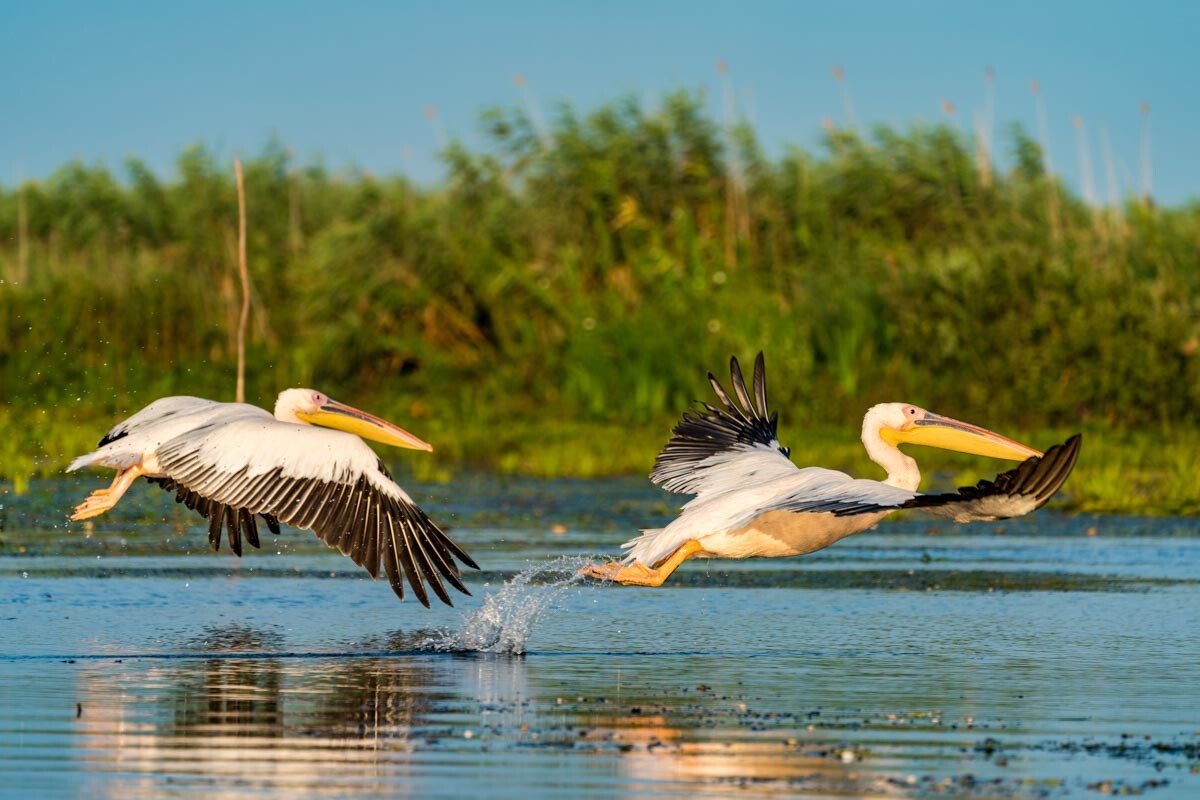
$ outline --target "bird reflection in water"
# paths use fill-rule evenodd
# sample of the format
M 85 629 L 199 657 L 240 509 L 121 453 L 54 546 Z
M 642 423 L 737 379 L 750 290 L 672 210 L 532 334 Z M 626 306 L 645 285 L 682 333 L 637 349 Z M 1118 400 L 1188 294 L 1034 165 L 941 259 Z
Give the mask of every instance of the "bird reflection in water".
M 611 673 L 602 670 L 580 680 L 562 660 L 541 661 L 498 654 L 460 655 L 419 651 L 430 634 L 395 632 L 367 642 L 345 643 L 336 657 L 286 653 L 286 637 L 278 630 L 231 625 L 208 629 L 184 644 L 182 657 L 90 662 L 79 671 L 82 716 L 73 720 L 75 760 L 94 777 L 81 794 L 91 797 L 128 797 L 201 790 L 212 799 L 257 794 L 317 797 L 428 796 L 461 790 L 465 781 L 485 791 L 486 776 L 502 763 L 546 778 L 544 754 L 551 752 L 566 781 L 597 775 L 629 792 L 674 791 L 723 794 L 743 785 L 768 794 L 804 789 L 872 796 L 878 792 L 880 776 L 836 752 L 826 733 L 748 731 L 731 701 L 676 698 L 667 702 L 655 691 L 613 703 L 586 696 L 562 696 L 564 684 L 597 690 L 611 689 Z
M 189 649 L 204 649 L 194 657 L 126 663 L 118 670 L 101 662 L 81 675 L 84 713 L 79 720 L 81 760 L 102 771 L 119 762 L 122 779 L 97 781 L 97 789 L 110 796 L 132 796 L 160 783 L 167 774 L 174 785 L 210 785 L 224 776 L 241 787 L 337 796 L 376 795 L 378 772 L 387 771 L 393 790 L 411 780 L 417 766 L 409 754 L 440 734 L 428 717 L 453 706 L 460 670 L 454 658 L 354 656 L 281 656 L 282 637 L 277 633 L 235 625 L 209 630 L 189 643 Z M 412 652 L 414 641 L 428 637 L 422 634 L 396 633 L 366 645 L 369 652 Z
M 756 796 L 793 796 L 798 792 L 869 798 L 893 796 L 892 787 L 878 774 L 860 769 L 853 749 L 830 744 L 825 734 L 782 738 L 778 732 L 748 733 L 742 729 L 717 737 L 696 734 L 696 720 L 667 706 L 632 706 L 628 715 L 617 714 L 588 730 L 588 741 L 604 750 L 616 743 L 621 753 L 617 768 L 623 789 L 634 794 L 664 793 L 697 796 L 726 796 L 731 792 L 752 790 Z

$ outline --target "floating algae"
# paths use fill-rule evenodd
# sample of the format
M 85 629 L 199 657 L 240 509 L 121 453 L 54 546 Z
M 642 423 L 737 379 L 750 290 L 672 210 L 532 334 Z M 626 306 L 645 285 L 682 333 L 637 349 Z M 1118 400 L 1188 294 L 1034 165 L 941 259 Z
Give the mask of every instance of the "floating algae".
M 526 569 L 501 586 L 498 591 L 486 597 L 478 610 L 465 617 L 461 628 L 455 631 L 445 631 L 421 644 L 425 648 L 444 652 L 479 652 L 521 654 L 537 622 L 553 603 L 571 587 L 584 579 L 578 571 L 592 561 L 587 557 L 561 557 Z

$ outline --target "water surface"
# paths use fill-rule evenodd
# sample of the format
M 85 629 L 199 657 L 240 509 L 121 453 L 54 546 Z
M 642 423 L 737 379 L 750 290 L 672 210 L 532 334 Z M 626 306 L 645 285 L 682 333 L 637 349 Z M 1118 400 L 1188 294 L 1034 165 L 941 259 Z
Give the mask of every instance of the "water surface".
M 487 571 L 467 576 L 474 595 L 451 609 L 404 603 L 306 533 L 292 530 L 242 558 L 207 552 L 204 528 L 163 493 L 142 485 L 96 526 L 63 525 L 64 512 L 98 480 L 36 483 L 29 495 L 0 498 L 0 794 L 14 797 L 272 797 L 559 797 L 571 795 L 922 797 L 1098 797 L 1126 792 L 1171 799 L 1200 796 L 1200 525 L 1189 519 L 1070 517 L 1044 512 L 1016 522 L 961 526 L 912 518 L 884 525 L 803 559 L 687 563 L 666 588 L 640 589 L 567 582 L 572 567 L 586 554 L 612 551 L 636 526 L 662 524 L 675 500 L 638 480 L 539 482 L 476 478 L 411 489 L 436 519 L 445 521 Z M 526 584 L 504 588 L 514 575 L 541 567 Z

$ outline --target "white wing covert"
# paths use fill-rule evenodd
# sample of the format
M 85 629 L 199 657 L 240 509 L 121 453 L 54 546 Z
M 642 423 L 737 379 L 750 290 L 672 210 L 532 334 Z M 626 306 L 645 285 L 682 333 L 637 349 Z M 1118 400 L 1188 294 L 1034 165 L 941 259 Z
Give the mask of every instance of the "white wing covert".
M 222 528 L 228 529 L 231 548 L 240 555 L 242 536 L 254 547 L 259 545 L 254 515 L 261 515 L 273 533 L 279 533 L 279 522 L 310 530 L 378 578 L 381 561 L 393 591 L 403 599 L 405 577 L 421 604 L 429 606 L 425 580 L 443 602 L 452 605 L 441 578 L 467 595 L 455 559 L 478 569 L 469 555 L 424 514 L 392 479 L 373 451 L 354 434 L 241 416 L 231 419 L 212 421 L 161 445 L 156 456 L 167 477 L 152 479 L 182 502 L 210 519 L 210 544 L 219 548 Z
M 794 481 L 788 492 L 777 496 L 767 505 L 756 510 L 756 514 L 778 510 L 800 513 L 830 513 L 836 516 L 850 516 L 899 509 L 918 495 L 914 492 L 869 479 L 856 479 L 837 471 L 813 467 L 797 471 L 801 479 Z
M 730 360 L 731 383 L 737 401 L 730 397 L 711 372 L 707 375 L 720 404 L 703 403 L 695 412 L 686 412 L 673 430 L 673 435 L 657 458 L 649 480 L 671 492 L 687 494 L 719 493 L 745 485 L 747 481 L 770 481 L 796 471 L 796 467 L 789 459 L 790 451 L 779 443 L 777 436 L 778 414 L 767 409 L 764 357 L 760 351 L 755 360 L 752 398 L 748 391 L 736 356 Z
M 215 409 L 228 405 L 207 399 L 189 396 L 172 396 L 159 399 L 119 423 L 106 433 L 97 446 L 102 447 L 141 429 L 178 417 L 189 416 L 210 409 Z

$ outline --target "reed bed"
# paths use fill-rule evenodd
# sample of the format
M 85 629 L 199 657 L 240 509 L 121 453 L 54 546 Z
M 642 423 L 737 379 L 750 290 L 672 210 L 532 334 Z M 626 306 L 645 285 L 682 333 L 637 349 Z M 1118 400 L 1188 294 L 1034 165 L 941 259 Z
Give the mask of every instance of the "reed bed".
M 874 402 L 903 399 L 1039 441 L 1078 428 L 1089 434 L 1070 502 L 1081 509 L 1199 512 L 1200 346 L 1200 205 L 1164 209 L 1139 197 L 1109 215 L 1087 206 L 1044 169 L 1040 147 L 1020 129 L 1009 129 L 1007 168 L 980 169 L 972 138 L 945 125 L 830 131 L 819 153 L 791 147 L 778 159 L 766 156 L 749 127 L 715 123 L 700 96 L 680 91 L 649 108 L 625 97 L 583 115 L 565 106 L 537 127 L 521 109 L 491 109 L 481 116 L 488 143 L 480 152 L 448 142 L 445 179 L 436 185 L 296 163 L 278 142 L 243 162 L 250 224 L 247 245 L 252 310 L 246 348 L 246 397 L 269 407 L 278 389 L 307 384 L 394 418 L 439 445 L 435 458 L 413 461 L 427 478 L 471 466 L 547 475 L 594 475 L 646 470 L 678 411 L 706 396 L 705 371 L 721 373 L 730 354 L 767 353 L 770 389 L 798 458 L 874 473 L 853 447 L 858 418 Z M 106 167 L 69 163 L 45 180 L 0 190 L 0 473 L 20 488 L 30 475 L 52 473 L 91 444 L 116 417 L 166 393 L 233 399 L 241 291 L 237 271 L 237 200 L 233 169 L 207 149 L 197 146 L 181 154 L 175 175 L 165 179 L 132 160 L 119 175 Z

